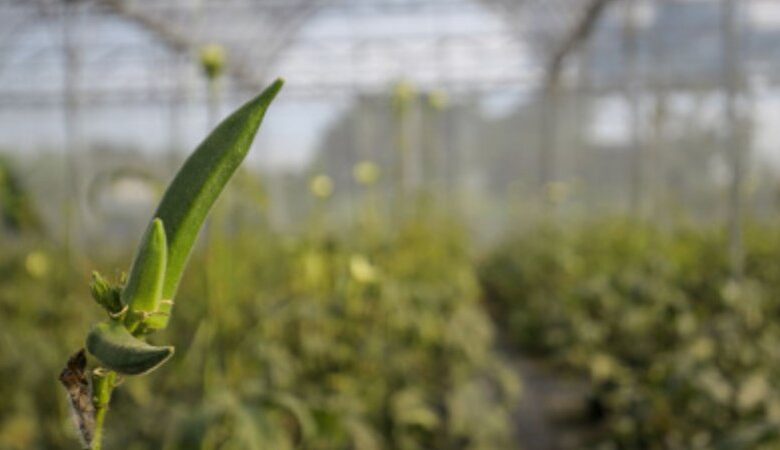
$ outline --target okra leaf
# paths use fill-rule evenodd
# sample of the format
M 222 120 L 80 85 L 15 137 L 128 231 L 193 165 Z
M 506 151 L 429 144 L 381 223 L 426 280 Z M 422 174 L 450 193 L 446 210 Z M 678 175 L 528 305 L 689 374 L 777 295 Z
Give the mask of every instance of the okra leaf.
M 146 373 L 158 367 L 174 354 L 173 346 L 153 346 L 133 336 L 121 322 L 115 321 L 97 323 L 89 333 L 86 340 L 86 349 L 107 368 L 122 374 L 135 375 Z
M 174 296 L 192 248 L 207 215 L 215 201 L 248 152 L 268 107 L 284 84 L 280 78 L 264 90 L 259 96 L 249 101 L 218 125 L 215 129 L 198 147 L 181 168 L 166 191 L 154 216 L 162 220 L 168 244 L 168 259 L 161 298 L 172 300 Z M 148 327 L 161 330 L 167 326 L 172 303 L 166 301 L 160 305 L 160 313 L 147 320 Z

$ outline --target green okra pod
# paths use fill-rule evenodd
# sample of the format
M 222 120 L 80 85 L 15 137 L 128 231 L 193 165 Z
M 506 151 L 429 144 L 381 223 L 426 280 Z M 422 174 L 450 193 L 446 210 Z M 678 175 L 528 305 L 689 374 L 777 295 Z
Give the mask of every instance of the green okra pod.
M 248 152 L 268 107 L 283 85 L 283 80 L 278 79 L 255 98 L 249 101 L 218 125 L 187 160 L 167 189 L 155 214 L 163 222 L 168 243 L 168 258 L 162 293 L 162 299 L 172 300 L 176 291 L 189 255 L 205 219 L 215 201 Z M 159 313 L 145 321 L 151 329 L 162 329 L 166 327 L 169 319 L 172 301 L 161 303 Z
M 96 450 L 100 448 L 105 417 L 118 374 L 137 375 L 151 371 L 163 364 L 174 352 L 173 346 L 153 346 L 138 336 L 167 327 L 174 296 L 190 253 L 209 210 L 248 152 L 268 107 L 284 84 L 278 79 L 256 98 L 245 104 L 221 123 L 198 147 L 176 175 L 164 195 L 135 255 L 127 283 L 110 283 L 97 273 L 93 274 L 90 290 L 97 303 L 107 310 L 110 320 L 94 325 L 86 337 L 86 348 L 100 365 L 92 371 L 92 385 L 87 380 L 85 372 L 87 363 L 83 350 L 72 357 L 60 378 L 68 393 L 72 404 L 77 404 L 79 413 L 77 424 L 86 443 Z M 95 393 L 89 392 L 94 385 Z
M 171 346 L 153 346 L 133 336 L 121 322 L 113 321 L 97 323 L 88 334 L 86 342 L 86 348 L 105 368 L 127 375 L 137 375 L 151 371 L 162 364 L 173 355 L 175 349 Z
M 158 312 L 161 303 L 163 287 L 167 263 L 167 242 L 163 223 L 159 218 L 155 218 L 146 231 L 140 247 L 133 263 L 128 281 L 122 292 L 122 301 L 129 309 L 128 313 L 125 318 L 125 324 L 131 332 L 135 331 L 140 323 L 146 324 L 151 317 Z

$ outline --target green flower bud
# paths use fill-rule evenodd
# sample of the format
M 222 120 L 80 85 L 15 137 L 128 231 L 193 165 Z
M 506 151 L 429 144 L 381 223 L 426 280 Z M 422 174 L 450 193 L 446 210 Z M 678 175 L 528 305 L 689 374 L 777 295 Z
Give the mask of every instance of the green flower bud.
M 220 76 L 226 63 L 226 53 L 224 48 L 217 44 L 210 44 L 203 47 L 200 52 L 200 62 L 202 67 L 208 78 L 213 80 Z
M 393 99 L 397 107 L 401 107 L 405 106 L 411 103 L 415 98 L 417 94 L 415 88 L 411 83 L 405 82 L 400 82 L 394 87 Z
M 310 182 L 310 190 L 314 196 L 320 198 L 325 199 L 331 196 L 333 192 L 334 187 L 331 178 L 326 175 L 316 175 Z
M 360 184 L 366 186 L 375 184 L 378 180 L 380 175 L 380 169 L 375 163 L 368 161 L 363 161 L 355 165 L 353 169 L 353 175 L 356 181 Z
M 91 294 L 94 300 L 110 314 L 115 315 L 121 313 L 124 307 L 121 300 L 121 287 L 113 285 L 100 275 L 97 271 L 93 271 L 92 275 L 92 279 L 89 286 Z
M 446 93 L 442 91 L 433 91 L 428 96 L 428 101 L 429 105 L 433 110 L 440 111 L 444 110 L 448 107 L 449 101 L 448 97 Z

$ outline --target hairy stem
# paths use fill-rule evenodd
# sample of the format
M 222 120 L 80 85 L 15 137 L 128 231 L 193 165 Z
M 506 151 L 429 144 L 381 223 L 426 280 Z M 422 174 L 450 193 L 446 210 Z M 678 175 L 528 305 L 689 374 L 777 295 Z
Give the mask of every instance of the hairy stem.
M 107 372 L 97 371 L 93 374 L 93 379 L 95 414 L 95 428 L 93 438 L 91 445 L 91 450 L 101 450 L 102 446 L 103 430 L 105 421 L 112 392 L 116 384 L 116 380 L 117 376 L 116 372 L 110 371 Z

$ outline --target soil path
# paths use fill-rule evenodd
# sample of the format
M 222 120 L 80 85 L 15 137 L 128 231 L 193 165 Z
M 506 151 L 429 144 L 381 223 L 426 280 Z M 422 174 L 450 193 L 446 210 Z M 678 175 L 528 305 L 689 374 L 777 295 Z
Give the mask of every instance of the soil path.
M 587 390 L 587 385 L 583 380 L 561 374 L 539 361 L 518 354 L 514 359 L 514 364 L 522 379 L 523 393 L 516 412 L 515 423 L 520 448 L 524 450 L 578 450 L 583 448 L 583 440 L 587 434 L 587 428 L 584 424 Z

